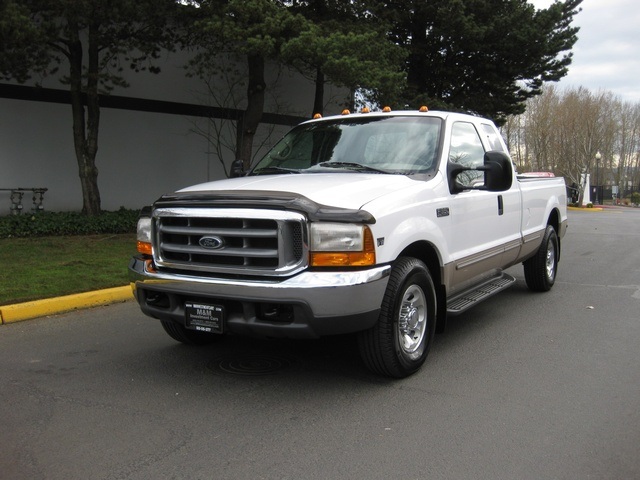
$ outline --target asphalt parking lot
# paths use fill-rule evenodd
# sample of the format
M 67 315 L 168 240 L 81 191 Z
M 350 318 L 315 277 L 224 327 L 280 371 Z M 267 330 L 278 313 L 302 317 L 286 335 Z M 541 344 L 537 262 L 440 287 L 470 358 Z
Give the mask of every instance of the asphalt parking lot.
M 351 337 L 302 342 L 231 338 L 213 347 L 193 348 L 174 343 L 157 322 L 142 315 L 133 301 L 0 326 L 0 477 L 8 479 L 390 479 L 640 479 L 640 209 L 619 208 L 599 212 L 571 211 L 556 286 L 545 295 L 528 292 L 519 266 L 509 271 L 519 280 L 513 287 L 449 322 L 448 332 L 436 338 L 428 361 L 418 374 L 398 382 L 376 377 L 363 368 Z

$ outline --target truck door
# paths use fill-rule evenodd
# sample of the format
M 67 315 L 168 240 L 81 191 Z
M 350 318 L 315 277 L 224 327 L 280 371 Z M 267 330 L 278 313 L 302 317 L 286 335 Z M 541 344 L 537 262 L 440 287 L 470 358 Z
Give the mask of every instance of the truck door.
M 492 192 L 472 188 L 482 186 L 484 182 L 484 174 L 480 171 L 470 171 L 461 173 L 457 178 L 458 182 L 468 189 L 460 193 L 451 194 L 450 203 L 450 211 L 451 221 L 446 234 L 453 263 L 451 273 L 451 287 L 460 286 L 480 275 L 503 266 L 505 249 L 517 248 L 519 244 L 520 210 L 520 195 L 515 184 L 507 192 Z M 448 161 L 468 166 L 481 166 L 484 162 L 484 152 L 492 146 L 486 138 L 484 143 L 481 134 L 473 123 L 461 121 L 452 124 Z

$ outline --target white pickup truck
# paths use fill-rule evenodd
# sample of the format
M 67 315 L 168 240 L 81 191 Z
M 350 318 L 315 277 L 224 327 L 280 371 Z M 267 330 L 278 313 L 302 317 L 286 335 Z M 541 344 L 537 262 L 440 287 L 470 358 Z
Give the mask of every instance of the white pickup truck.
M 447 315 L 459 314 L 516 281 L 503 270 L 522 262 L 527 285 L 534 291 L 549 291 L 556 278 L 562 238 L 567 227 L 566 192 L 563 178 L 518 178 L 499 132 L 491 121 L 471 115 L 423 111 L 347 114 L 308 121 L 292 129 L 250 172 L 236 172 L 238 177 L 201 184 L 164 196 L 142 211 L 138 224 L 138 254 L 132 258 L 129 269 L 134 293 L 143 313 L 160 320 L 167 333 L 179 342 L 201 344 L 218 340 L 226 334 L 272 337 L 308 338 L 356 332 L 364 364 L 378 374 L 400 378 L 416 372 L 425 361 L 436 332 L 444 331 Z

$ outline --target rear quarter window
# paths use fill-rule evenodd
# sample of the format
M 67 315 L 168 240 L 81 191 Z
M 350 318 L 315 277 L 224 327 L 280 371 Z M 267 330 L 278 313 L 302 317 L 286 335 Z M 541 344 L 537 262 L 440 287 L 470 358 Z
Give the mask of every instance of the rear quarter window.
M 482 128 L 484 134 L 490 146 L 490 149 L 494 151 L 500 151 L 506 153 L 502 143 L 500 139 L 499 133 L 497 131 L 492 125 L 483 123 Z

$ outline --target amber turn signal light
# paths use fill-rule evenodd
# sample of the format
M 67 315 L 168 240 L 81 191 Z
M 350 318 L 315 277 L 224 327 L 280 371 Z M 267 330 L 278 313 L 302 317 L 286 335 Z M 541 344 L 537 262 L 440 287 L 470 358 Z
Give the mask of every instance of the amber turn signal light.
M 137 251 L 142 254 L 151 256 L 152 254 L 152 247 L 151 243 L 144 242 L 140 241 L 137 241 Z

